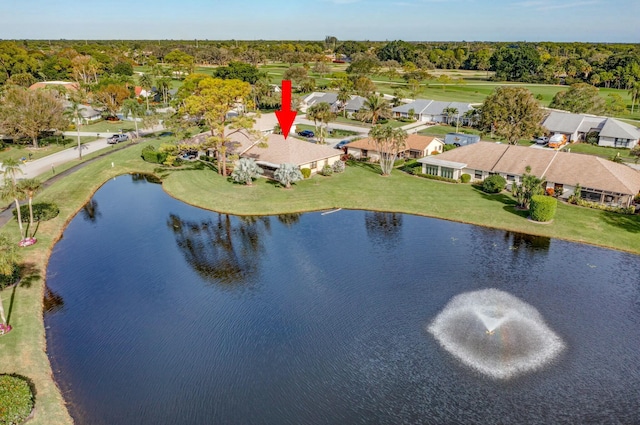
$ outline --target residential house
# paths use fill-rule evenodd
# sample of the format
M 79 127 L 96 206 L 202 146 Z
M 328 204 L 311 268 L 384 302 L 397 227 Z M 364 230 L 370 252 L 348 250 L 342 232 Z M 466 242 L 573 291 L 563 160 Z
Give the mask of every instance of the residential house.
M 579 142 L 586 141 L 588 133 L 598 133 L 598 145 L 603 146 L 631 148 L 637 145 L 640 140 L 640 129 L 631 125 L 612 118 L 583 114 L 576 114 L 556 111 L 552 111 L 545 119 L 542 124 L 551 134 L 561 134 L 566 135 L 571 142 Z
M 45 88 L 52 88 L 59 89 L 64 92 L 75 92 L 79 90 L 79 84 L 75 82 L 55 81 L 45 81 L 41 82 L 37 82 L 31 85 L 28 89 L 33 90 Z
M 302 100 L 299 108 L 301 112 L 306 112 L 308 108 L 316 104 L 324 102 L 330 104 L 332 112 L 337 112 L 339 104 L 336 93 L 313 92 L 304 98 Z
M 240 153 L 240 157 L 252 158 L 263 168 L 274 170 L 284 163 L 291 163 L 301 168 L 309 168 L 313 174 L 321 171 L 325 165 L 331 166 L 340 159 L 342 152 L 326 145 L 316 144 L 291 137 L 285 140 L 282 135 L 270 134 L 266 136 L 266 146 L 261 146 L 260 144 L 254 143 L 246 149 Z M 244 137 L 239 133 L 235 133 L 240 137 Z
M 626 165 L 607 160 L 596 156 L 566 152 L 531 148 L 522 146 L 486 142 L 482 142 L 454 149 L 434 157 L 427 157 L 417 160 L 422 164 L 422 173 L 457 179 L 463 174 L 468 174 L 476 181 L 481 181 L 492 174 L 501 174 L 507 181 L 509 186 L 519 182 L 527 167 L 531 167 L 531 173 L 546 180 L 546 188 L 551 188 L 564 199 L 571 196 L 579 183 L 581 190 L 581 196 L 586 199 L 611 205 L 628 206 L 640 191 L 640 172 Z
M 397 118 L 408 118 L 412 117 L 418 121 L 440 123 L 447 123 L 453 120 L 459 119 L 461 123 L 465 124 L 467 120 L 463 115 L 474 107 L 471 104 L 460 102 L 437 101 L 433 100 L 417 99 L 412 102 L 394 107 L 392 110 L 393 116 Z M 448 108 L 453 108 L 457 110 L 457 115 L 450 120 L 445 112 Z
M 343 109 L 346 113 L 348 117 L 352 117 L 358 112 L 362 109 L 367 99 L 361 96 L 353 95 L 349 101 L 344 105 Z
M 434 155 L 443 152 L 444 142 L 440 139 L 434 137 L 415 134 L 410 134 L 406 140 L 405 147 L 399 151 L 398 158 L 421 158 L 425 156 Z M 368 158 L 375 161 L 380 160 L 380 152 L 377 151 L 374 142 L 369 138 L 364 138 L 349 143 L 345 145 L 347 154 L 351 154 L 356 158 Z
M 259 138 L 244 131 L 228 132 L 229 141 L 225 143 L 227 156 L 234 155 L 241 158 L 253 158 L 261 168 L 268 172 L 277 169 L 282 163 L 291 163 L 301 168 L 310 168 L 312 173 L 320 172 L 325 165 L 332 165 L 341 158 L 342 151 L 326 145 L 320 145 L 290 137 L 285 140 L 283 136 L 271 133 L 267 134 L 262 134 Z M 193 137 L 186 143 L 197 145 L 202 144 L 211 134 L 207 132 Z M 214 156 L 214 149 L 199 153 L 209 156 Z
M 81 125 L 85 125 L 102 118 L 102 114 L 100 110 L 97 110 L 92 107 L 88 105 L 83 104 L 79 104 L 78 108 L 81 116 L 82 117 L 82 121 Z M 63 101 L 63 106 L 67 109 L 72 106 L 71 101 Z

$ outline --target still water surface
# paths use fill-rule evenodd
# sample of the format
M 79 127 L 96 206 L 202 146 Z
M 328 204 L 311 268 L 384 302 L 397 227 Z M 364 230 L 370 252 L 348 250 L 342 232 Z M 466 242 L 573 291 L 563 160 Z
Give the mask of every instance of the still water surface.
M 172 199 L 157 185 L 135 176 L 121 176 L 102 187 L 87 206 L 72 220 L 53 252 L 48 269 L 48 311 L 45 318 L 49 353 L 55 375 L 77 424 L 464 424 L 640 423 L 640 261 L 636 255 L 416 216 L 355 211 L 262 217 L 237 217 L 201 210 Z M 425 328 L 454 295 L 485 288 L 499 288 L 534 306 L 568 348 L 546 368 L 508 381 L 491 380 L 464 366 L 439 346 Z

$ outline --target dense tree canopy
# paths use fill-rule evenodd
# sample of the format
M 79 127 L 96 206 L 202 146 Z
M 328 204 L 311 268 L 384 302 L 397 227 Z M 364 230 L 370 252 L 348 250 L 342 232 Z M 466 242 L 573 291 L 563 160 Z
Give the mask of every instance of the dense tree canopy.
M 572 85 L 567 91 L 559 91 L 554 97 L 550 105 L 551 108 L 563 109 L 575 113 L 603 114 L 606 109 L 606 104 L 605 99 L 600 96 L 598 88 L 585 83 L 578 83 Z
M 504 138 L 511 144 L 516 144 L 521 139 L 531 138 L 540 131 L 543 114 L 539 104 L 530 91 L 522 87 L 502 86 L 496 88 L 494 92 L 486 98 L 481 108 L 481 115 L 478 125 L 486 133 L 492 132 Z
M 234 79 L 243 81 L 251 84 L 255 84 L 261 76 L 261 73 L 256 66 L 247 63 L 239 62 L 231 62 L 228 66 L 216 68 L 213 73 L 213 76 L 222 79 Z
M 56 92 L 52 90 L 31 90 L 14 86 L 6 90 L 0 101 L 0 132 L 18 138 L 29 138 L 32 142 L 34 147 L 38 149 L 38 139 L 44 131 L 57 130 L 63 131 L 68 125 L 68 121 L 64 115 L 63 105 Z

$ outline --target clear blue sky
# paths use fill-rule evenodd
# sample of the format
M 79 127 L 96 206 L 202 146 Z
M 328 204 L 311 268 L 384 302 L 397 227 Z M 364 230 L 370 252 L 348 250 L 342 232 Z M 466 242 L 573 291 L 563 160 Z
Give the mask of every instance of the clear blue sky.
M 118 0 L 96 1 L 84 0 L 0 0 L 0 39 L 166 39 L 250 40 L 254 39 L 323 40 L 326 35 L 336 36 L 340 40 L 376 40 L 437 41 L 441 40 L 534 41 L 640 42 L 640 0 L 397 0 Z

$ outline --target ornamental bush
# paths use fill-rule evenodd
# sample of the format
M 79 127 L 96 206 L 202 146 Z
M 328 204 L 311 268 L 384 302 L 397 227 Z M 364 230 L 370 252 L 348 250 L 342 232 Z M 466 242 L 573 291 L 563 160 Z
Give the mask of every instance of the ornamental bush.
M 461 175 L 461 183 L 469 183 L 471 179 L 471 178 L 470 174 L 466 174 L 466 173 Z
M 306 179 L 310 178 L 311 174 L 311 169 L 309 168 L 301 168 L 301 170 L 300 170 L 302 174 L 304 179 Z
M 152 145 L 147 145 L 142 149 L 142 153 L 141 155 L 144 161 L 152 163 L 162 164 L 167 160 L 168 153 L 164 152 L 160 152 L 155 149 Z
M 29 384 L 26 379 L 15 375 L 0 375 L 0 425 L 15 425 L 22 424 L 32 411 L 34 404 L 34 398 Z
M 332 167 L 334 173 L 341 173 L 345 171 L 345 166 L 346 168 L 345 162 L 339 160 L 335 162 L 334 163 Z
M 482 186 L 482 190 L 487 193 L 498 193 L 502 191 L 506 186 L 506 182 L 505 178 L 500 175 L 496 174 L 488 177 L 483 181 Z
M 322 168 L 321 173 L 324 176 L 331 176 L 333 173 L 333 168 L 329 165 L 327 164 Z
M 531 219 L 535 221 L 542 222 L 546 222 L 551 221 L 554 217 L 556 212 L 557 204 L 557 200 L 553 197 L 541 195 L 535 195 L 531 197 L 530 210 Z
M 38 222 L 43 221 L 47 221 L 57 217 L 59 213 L 59 209 L 55 203 L 49 202 L 33 203 L 32 206 L 34 218 L 34 221 Z M 28 205 L 22 205 L 20 208 L 21 218 L 23 223 L 28 223 L 30 219 L 29 214 L 29 209 Z M 17 220 L 17 212 L 14 208 L 13 213 L 14 216 Z

